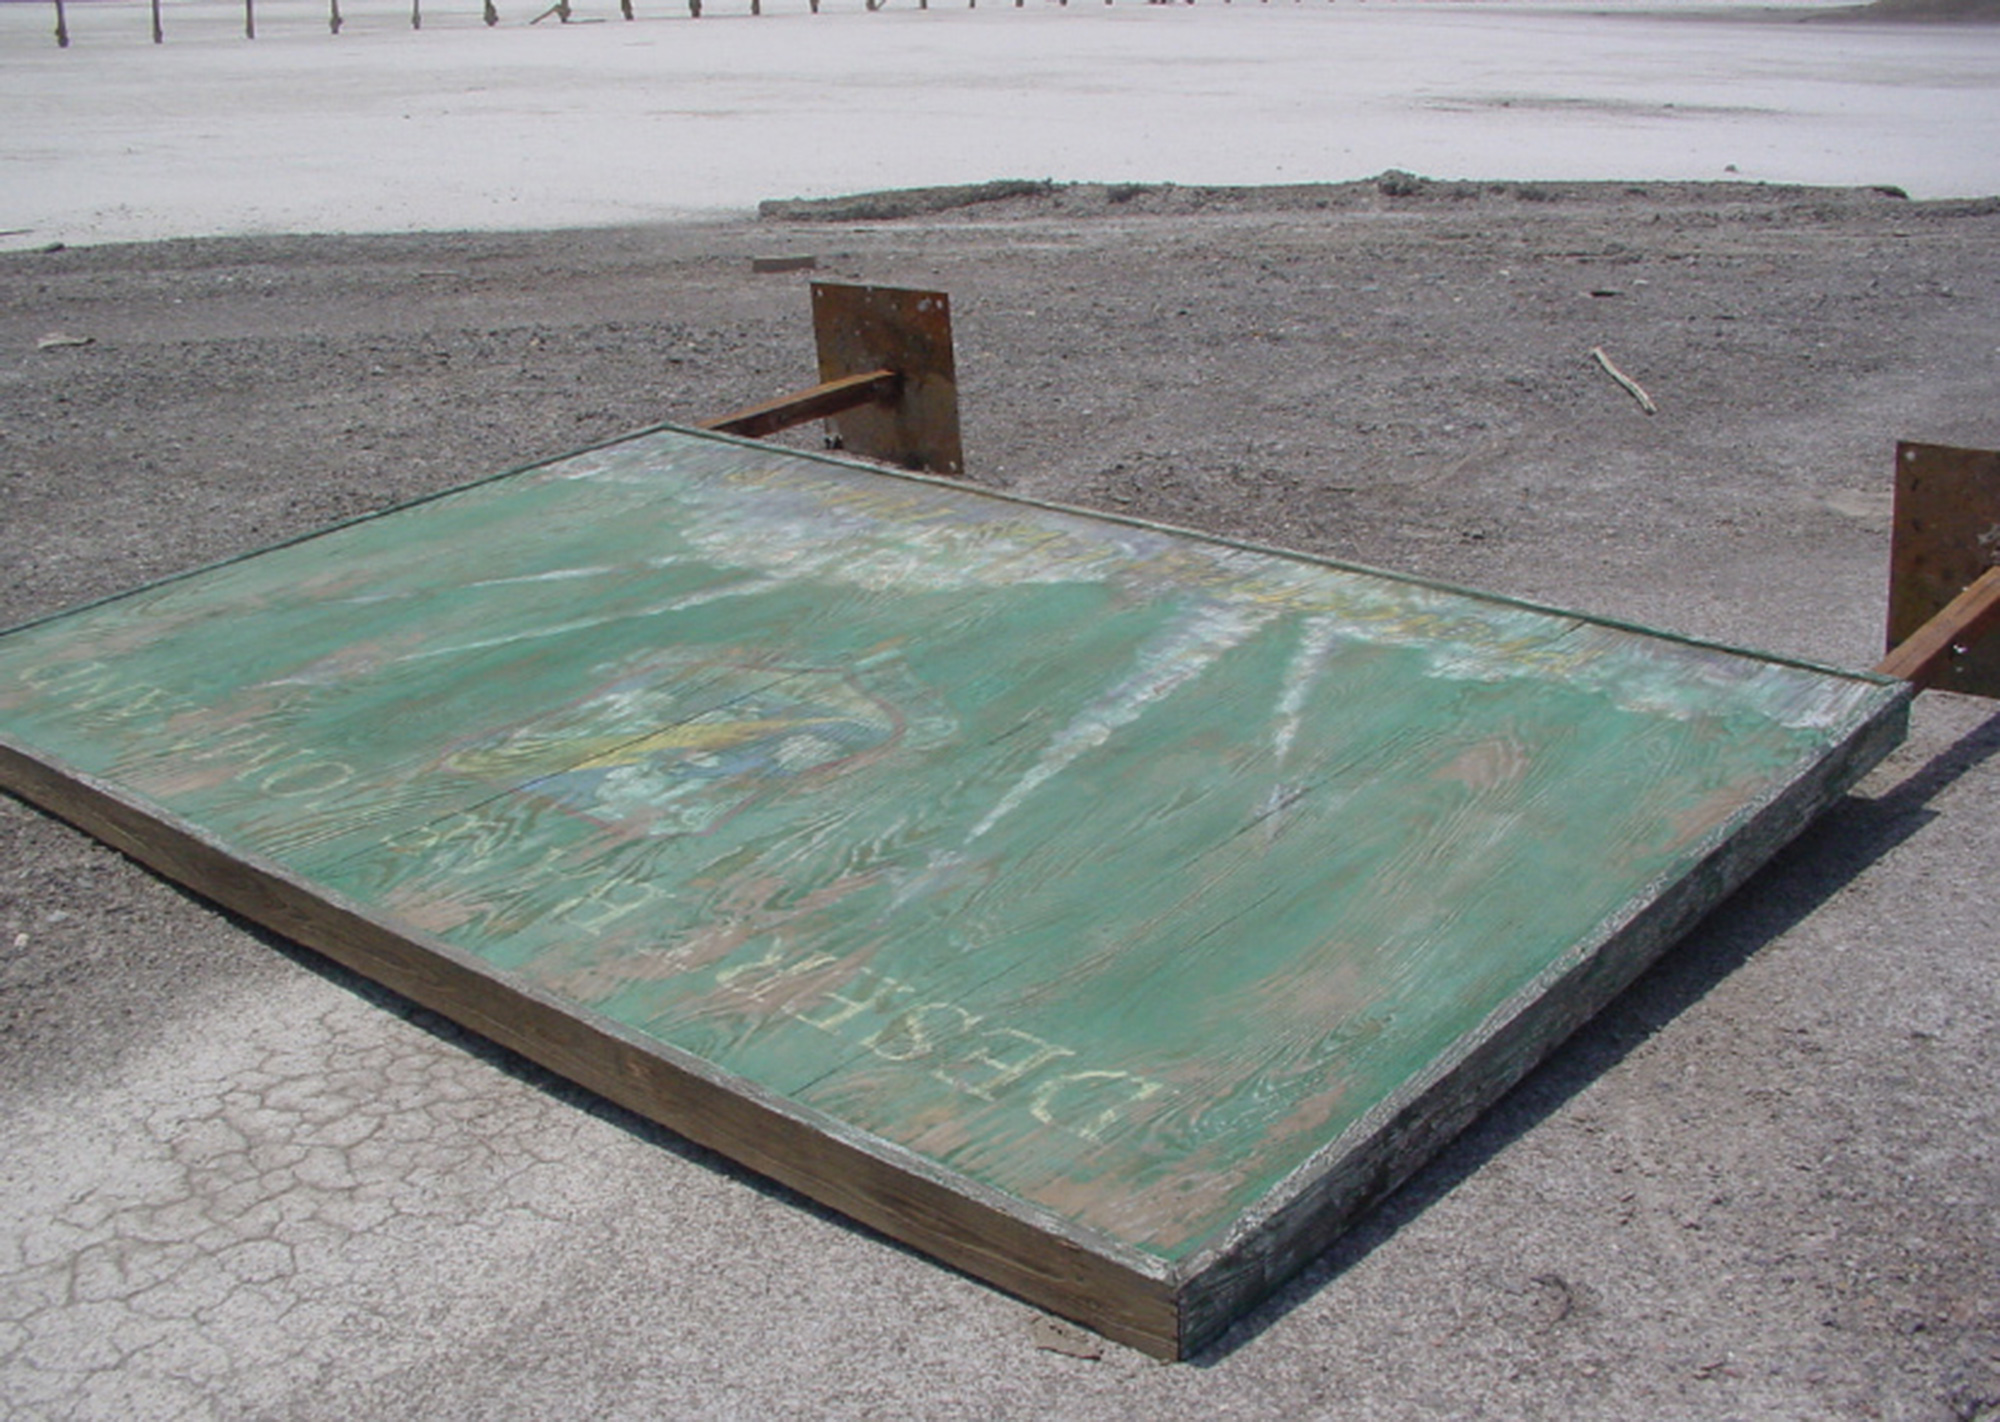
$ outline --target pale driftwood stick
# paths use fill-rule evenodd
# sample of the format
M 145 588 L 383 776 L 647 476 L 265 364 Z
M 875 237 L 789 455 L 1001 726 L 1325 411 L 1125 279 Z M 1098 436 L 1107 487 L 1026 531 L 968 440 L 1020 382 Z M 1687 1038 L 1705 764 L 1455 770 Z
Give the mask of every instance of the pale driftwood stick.
M 1609 376 L 1634 398 L 1646 414 L 1652 415 L 1657 413 L 1657 405 L 1639 384 L 1624 373 L 1613 363 L 1601 347 L 1592 347 L 1590 354 Z

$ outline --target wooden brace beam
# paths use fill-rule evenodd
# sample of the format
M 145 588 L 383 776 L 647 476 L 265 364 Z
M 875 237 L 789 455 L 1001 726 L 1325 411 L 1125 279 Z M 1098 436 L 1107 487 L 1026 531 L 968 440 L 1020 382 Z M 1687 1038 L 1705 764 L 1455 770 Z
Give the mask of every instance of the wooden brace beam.
M 1923 688 L 1934 686 L 1949 668 L 1954 656 L 2000 625 L 2000 567 L 1990 568 L 1945 607 L 1889 653 L 1875 669 L 1879 674 L 1901 678 Z
M 751 438 L 759 438 L 792 427 L 866 405 L 894 403 L 900 389 L 902 377 L 894 371 L 884 368 L 830 380 L 805 390 L 747 407 L 701 424 L 701 428 Z

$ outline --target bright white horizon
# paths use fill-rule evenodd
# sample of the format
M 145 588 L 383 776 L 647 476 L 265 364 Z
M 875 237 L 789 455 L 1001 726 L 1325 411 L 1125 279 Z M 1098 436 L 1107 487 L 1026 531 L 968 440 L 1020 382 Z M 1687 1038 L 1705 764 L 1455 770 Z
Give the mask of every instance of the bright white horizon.
M 55 48 L 50 4 L 0 3 L 0 247 L 236 233 L 586 227 L 740 213 L 766 198 L 1010 177 L 1243 184 L 1349 180 L 1397 167 L 1447 179 L 1713 179 L 1900 186 L 1919 198 L 2000 193 L 2000 26 L 1801 24 L 1802 3 L 1758 11 L 1325 0 L 1154 5 L 940 0 L 926 13 L 901 0 L 871 15 L 856 1 L 769 0 L 756 20 L 744 0 L 711 0 L 700 22 L 677 0 L 636 0 L 638 21 L 620 22 L 615 0 L 573 0 L 579 24 L 526 24 L 542 3 L 501 0 L 502 27 L 484 28 L 477 0 L 430 0 L 413 34 L 406 0 L 343 0 L 344 33 L 327 34 L 325 0 L 261 0 L 256 42 L 243 40 L 237 0 L 166 0 L 167 44 L 152 46 L 144 0 L 67 4 L 71 48 Z

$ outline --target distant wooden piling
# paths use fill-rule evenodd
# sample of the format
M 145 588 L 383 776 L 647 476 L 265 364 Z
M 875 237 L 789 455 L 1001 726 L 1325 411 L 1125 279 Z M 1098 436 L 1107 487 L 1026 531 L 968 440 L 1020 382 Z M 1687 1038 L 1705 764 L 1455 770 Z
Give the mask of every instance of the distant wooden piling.
M 52 0 L 55 16 L 54 39 L 60 48 L 70 47 L 65 0 Z M 164 0 L 149 0 L 151 39 L 156 46 L 164 43 Z M 555 0 L 529 23 L 534 24 L 553 15 L 565 24 L 573 22 L 572 0 Z M 327 21 L 329 33 L 337 36 L 344 31 L 345 17 L 339 0 L 328 0 Z M 245 39 L 257 39 L 255 0 L 243 0 L 243 32 Z M 496 0 L 481 0 L 481 16 L 485 27 L 497 27 L 501 20 Z M 422 0 L 410 0 L 410 27 L 418 32 L 423 28 Z M 620 16 L 627 21 L 636 21 L 636 0 L 618 0 Z M 686 0 L 689 17 L 697 19 L 703 17 L 705 0 Z M 863 8 L 870 13 L 882 9 L 889 0 L 863 0 Z M 749 13 L 754 17 L 763 15 L 763 0 L 749 0 Z M 816 16 L 822 12 L 822 0 L 808 0 L 810 12 Z M 931 0 L 916 0 L 916 10 L 928 11 Z M 1146 0 L 1150 4 L 1173 4 L 1177 0 Z M 1026 0 L 1013 0 L 1014 8 L 1025 9 Z M 968 9 L 977 10 L 979 0 L 967 0 Z M 1066 8 L 1071 0 L 1056 0 L 1058 4 Z M 1106 6 L 1114 5 L 1115 0 L 1104 0 Z M 1196 0 L 1183 0 L 1192 5 Z

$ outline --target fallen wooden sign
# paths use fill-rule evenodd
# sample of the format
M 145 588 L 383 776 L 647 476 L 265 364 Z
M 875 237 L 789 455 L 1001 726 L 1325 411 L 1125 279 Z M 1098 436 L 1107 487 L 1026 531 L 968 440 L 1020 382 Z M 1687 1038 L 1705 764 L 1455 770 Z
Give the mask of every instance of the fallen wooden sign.
M 1156 1355 L 1181 1357 L 1214 1337 L 1500 1095 L 1897 742 L 1913 689 L 1906 682 L 1714 646 L 1576 614 L 668 425 L 0 634 L 0 782 L 180 881 L 757 1170 L 995 1284 Z

